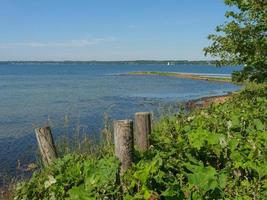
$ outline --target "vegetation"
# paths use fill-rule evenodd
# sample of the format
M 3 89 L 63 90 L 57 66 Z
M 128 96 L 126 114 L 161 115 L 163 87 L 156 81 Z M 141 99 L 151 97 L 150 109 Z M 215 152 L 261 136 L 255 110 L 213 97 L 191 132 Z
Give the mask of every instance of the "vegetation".
M 223 25 L 218 26 L 216 29 L 219 35 L 211 34 L 208 38 L 213 41 L 212 45 L 204 49 L 205 53 L 220 59 L 217 63 L 219 65 L 231 64 L 232 65 L 243 65 L 244 67 L 242 71 L 233 73 L 233 78 L 238 81 L 249 80 L 259 82 L 267 82 L 267 6 L 267 0 L 225 0 L 226 4 L 234 8 L 226 13 L 225 15 L 229 21 Z
M 192 74 L 181 73 L 171 72 L 157 72 L 151 71 L 149 72 L 146 71 L 142 72 L 130 72 L 127 74 L 134 75 L 152 75 L 165 76 L 172 77 L 185 78 L 199 80 L 213 81 L 224 82 L 232 82 L 231 78 L 225 77 L 220 77 L 204 75 Z
M 162 199 L 267 199 L 267 85 L 258 85 L 252 84 L 223 104 L 211 106 L 205 109 L 198 110 L 188 113 L 181 112 L 174 116 L 163 117 L 155 126 L 151 138 L 151 148 L 145 153 L 136 152 L 134 166 L 125 174 L 120 182 L 117 175 L 119 164 L 112 152 L 108 150 L 92 155 L 69 154 L 58 160 L 48 168 L 34 174 L 30 181 L 20 183 L 16 192 L 16 199 L 128 199 L 147 199 L 151 200 Z

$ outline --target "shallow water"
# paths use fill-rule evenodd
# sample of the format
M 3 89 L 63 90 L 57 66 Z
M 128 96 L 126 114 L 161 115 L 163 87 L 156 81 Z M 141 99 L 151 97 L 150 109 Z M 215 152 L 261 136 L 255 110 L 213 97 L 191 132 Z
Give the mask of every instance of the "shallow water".
M 232 71 L 237 69 L 232 67 L 218 68 L 207 66 L 180 65 L 174 66 L 152 65 L 134 65 L 66 64 L 12 64 L 6 65 L 2 64 L 0 67 L 0 173 L 5 170 L 14 171 L 17 159 L 26 162 L 34 160 L 33 151 L 36 147 L 34 135 L 34 127 L 43 126 L 49 120 L 52 124 L 57 135 L 60 135 L 60 130 L 63 126 L 64 116 L 69 116 L 70 122 L 74 125 L 78 123 L 82 126 L 92 135 L 98 138 L 97 134 L 102 127 L 103 119 L 103 113 L 107 111 L 112 119 L 116 119 L 133 118 L 134 112 L 141 111 L 158 111 L 159 107 L 172 105 L 176 102 L 180 102 L 205 96 L 218 95 L 224 94 L 230 91 L 238 90 L 239 86 L 228 83 L 212 82 L 171 77 L 153 76 L 120 76 L 119 74 L 135 71 L 167 71 L 190 73 L 220 74 L 220 76 L 229 76 Z

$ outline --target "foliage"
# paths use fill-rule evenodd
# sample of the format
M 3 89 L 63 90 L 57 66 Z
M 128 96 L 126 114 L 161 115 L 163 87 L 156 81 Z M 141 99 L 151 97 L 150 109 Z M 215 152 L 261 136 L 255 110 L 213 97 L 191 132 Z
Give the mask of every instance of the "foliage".
M 267 105 L 267 86 L 251 85 L 239 95 L 221 105 L 212 106 L 206 109 L 194 112 L 187 115 L 182 114 L 172 117 L 167 117 L 161 120 L 154 129 L 152 137 L 153 143 L 153 147 L 145 158 L 135 165 L 131 173 L 128 174 L 128 189 L 132 199 L 149 199 L 152 195 L 160 199 L 267 199 L 267 189 L 267 113 L 266 109 Z
M 30 181 L 22 183 L 18 186 L 15 199 L 29 199 L 34 200 L 45 199 L 49 200 L 56 199 L 54 200 L 67 199 L 106 199 L 104 198 L 113 199 L 119 187 L 115 184 L 119 163 L 115 157 L 105 157 L 98 159 L 89 159 L 84 156 L 81 156 L 73 154 L 69 154 L 63 158 L 58 160 L 50 166 L 39 173 L 34 174 Z
M 217 34 L 212 34 L 207 37 L 214 42 L 211 46 L 204 49 L 205 53 L 221 60 L 216 64 L 221 65 L 231 64 L 238 65 L 245 65 L 242 71 L 233 73 L 233 79 L 239 81 L 245 80 L 247 79 L 258 82 L 267 82 L 267 8 L 267 0 L 225 0 L 226 5 L 234 8 L 226 12 L 225 15 L 229 21 L 223 25 L 218 26 L 216 29 Z
M 117 199 L 146 199 L 150 200 L 161 199 L 169 200 L 176 199 L 267 199 L 267 86 L 252 84 L 224 104 L 214 105 L 202 110 L 196 110 L 187 114 L 183 113 L 163 118 L 155 125 L 151 139 L 151 148 L 146 152 L 136 154 L 136 161 L 132 168 L 126 172 L 121 181 L 118 181 L 117 172 L 119 165 L 118 161 L 112 156 L 106 156 L 95 159 L 76 155 L 68 155 L 56 161 L 53 165 L 34 175 L 29 182 L 22 183 L 17 190 L 16 199 Z

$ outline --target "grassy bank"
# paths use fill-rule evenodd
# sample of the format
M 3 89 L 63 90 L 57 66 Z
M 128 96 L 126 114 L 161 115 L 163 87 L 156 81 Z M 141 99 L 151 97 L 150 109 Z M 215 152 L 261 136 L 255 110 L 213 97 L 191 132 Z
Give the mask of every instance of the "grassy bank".
M 186 114 L 181 112 L 174 116 L 164 117 L 154 125 L 153 132 L 151 136 L 151 147 L 146 153 L 135 152 L 135 162 L 133 167 L 124 175 L 122 184 L 118 182 L 117 175 L 119 164 L 117 160 L 113 155 L 112 149 L 103 147 L 101 151 L 92 155 L 75 153 L 66 155 L 62 159 L 58 159 L 55 163 L 39 172 L 35 173 L 29 181 L 20 183 L 17 188 L 15 199 L 149 199 L 267 199 L 267 85 L 250 85 L 239 94 L 235 94 L 222 104 L 212 105 L 200 110 L 196 110 Z
M 231 78 L 225 77 L 213 77 L 204 75 L 192 74 L 183 73 L 169 72 L 156 72 L 150 71 L 152 72 L 129 72 L 128 75 L 146 75 L 163 76 L 173 77 L 184 78 L 198 80 L 212 81 L 221 82 L 232 82 Z

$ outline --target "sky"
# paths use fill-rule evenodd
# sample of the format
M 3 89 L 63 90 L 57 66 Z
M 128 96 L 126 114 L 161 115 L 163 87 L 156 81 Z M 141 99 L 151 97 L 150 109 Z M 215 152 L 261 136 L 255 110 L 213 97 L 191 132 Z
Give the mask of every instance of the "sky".
M 183 60 L 196 60 L 211 59 L 204 56 L 203 48 L 211 43 L 207 39 L 208 34 L 214 33 L 216 25 L 222 24 L 225 20 L 224 14 L 227 9 L 222 0 L 0 0 L 0 60 L 4 61 L 9 60 L 141 60 L 164 60 L 168 59 Z

